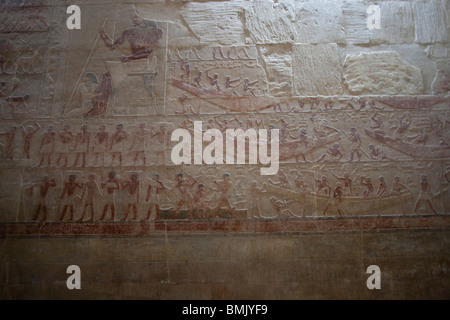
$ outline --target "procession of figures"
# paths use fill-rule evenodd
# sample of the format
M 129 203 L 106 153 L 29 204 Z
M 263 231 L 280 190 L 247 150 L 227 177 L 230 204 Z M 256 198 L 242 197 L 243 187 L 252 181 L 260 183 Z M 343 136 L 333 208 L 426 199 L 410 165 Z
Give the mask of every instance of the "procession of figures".
M 330 170 L 329 174 L 319 175 L 315 171 L 299 170 L 297 166 L 290 165 L 281 169 L 276 176 L 262 179 L 254 172 L 249 176 L 247 168 L 241 167 L 233 172 L 223 172 L 220 167 L 200 169 L 194 166 L 177 171 L 177 168 L 160 168 L 162 172 L 151 171 L 159 168 L 157 166 L 145 171 L 80 171 L 72 170 L 62 173 L 56 169 L 44 174 L 42 178 L 24 183 L 21 197 L 27 210 L 26 218 L 30 221 L 145 221 L 164 219 L 240 219 L 275 218 L 300 218 L 326 216 L 354 216 L 389 214 L 414 214 L 421 213 L 444 214 L 444 208 L 449 209 L 443 202 L 448 196 L 448 186 L 450 182 L 450 170 L 438 177 L 440 187 L 438 191 L 429 181 L 437 179 L 422 173 L 414 182 L 411 175 L 405 179 L 398 176 L 390 177 L 381 175 L 377 177 L 357 173 L 357 167 L 351 172 L 338 173 Z

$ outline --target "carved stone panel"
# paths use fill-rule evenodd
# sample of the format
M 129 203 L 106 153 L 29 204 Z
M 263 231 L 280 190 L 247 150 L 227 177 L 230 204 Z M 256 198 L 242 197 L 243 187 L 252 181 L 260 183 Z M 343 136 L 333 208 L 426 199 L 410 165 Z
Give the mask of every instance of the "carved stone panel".
M 18 223 L 29 225 L 31 232 L 51 222 L 45 233 L 116 234 L 159 232 L 167 230 L 210 232 L 230 229 L 247 232 L 253 228 L 278 231 L 291 223 L 300 229 L 322 228 L 323 219 L 342 219 L 355 229 L 366 217 L 401 227 L 398 217 L 434 217 L 448 214 L 449 150 L 448 43 L 441 31 L 443 2 L 383 2 L 380 9 L 384 14 L 380 30 L 367 30 L 364 4 L 345 1 L 234 1 L 202 2 L 157 1 L 142 3 L 81 3 L 82 30 L 69 30 L 63 23 L 66 18 L 65 6 L 26 1 L 22 4 L 3 2 L 0 18 L 9 21 L 0 28 L 0 104 L 2 113 L 0 139 L 2 221 L 11 233 L 21 233 Z M 426 12 L 434 12 L 429 24 L 425 24 L 420 18 Z M 341 228 L 338 220 L 326 220 L 335 230 Z M 429 31 L 437 28 L 436 38 Z
M 152 0 L 140 1 L 100 0 L 96 1 L 0 0 L 0 299 L 217 299 L 221 300 L 340 299 L 449 299 L 450 159 L 450 115 L 449 0 L 254 0 Z M 382 290 L 370 290 L 367 266 L 380 266 Z M 81 290 L 70 290 L 68 265 L 82 268 Z M 163 309 L 168 316 L 173 310 L 179 318 L 181 307 Z M 268 317 L 284 318 L 269 308 Z M 76 21 L 79 7 L 80 29 L 70 21 Z

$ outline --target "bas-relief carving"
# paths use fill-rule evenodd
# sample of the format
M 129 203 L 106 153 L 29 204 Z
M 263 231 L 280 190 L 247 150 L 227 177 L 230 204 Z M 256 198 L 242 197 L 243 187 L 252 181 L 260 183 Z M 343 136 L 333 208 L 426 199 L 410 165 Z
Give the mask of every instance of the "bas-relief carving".
M 47 32 L 31 33 L 3 34 L 0 37 L 0 101 L 1 115 L 3 119 L 27 119 L 39 117 L 45 117 L 50 115 L 55 92 L 55 85 L 57 68 L 58 50 L 53 44 L 56 32 L 53 29 Z
M 341 100 L 334 102 L 327 99 L 315 99 L 312 103 L 305 99 L 300 99 L 303 109 L 309 109 L 313 106 L 312 111 L 303 111 L 294 113 L 266 112 L 261 113 L 185 114 L 140 119 L 107 119 L 103 120 L 85 119 L 61 119 L 54 122 L 45 121 L 4 122 L 10 128 L 2 132 L 9 160 L 28 159 L 31 166 L 96 166 L 100 165 L 115 166 L 150 165 L 164 149 L 165 158 L 174 144 L 170 140 L 171 132 L 176 128 L 184 128 L 193 132 L 193 121 L 202 121 L 204 129 L 217 128 L 223 132 L 227 129 L 246 129 L 277 128 L 280 132 L 280 158 L 281 162 L 336 161 L 432 159 L 444 159 L 448 157 L 448 120 L 444 114 L 440 116 L 435 112 L 447 104 L 446 99 L 388 98 L 376 97 L 372 99 L 361 99 L 357 102 L 350 100 Z M 170 166 L 169 158 L 160 162 Z M 433 106 L 425 108 L 428 103 Z M 430 113 L 426 110 L 437 110 Z
M 168 93 L 170 97 L 178 97 L 176 103 L 172 100 L 168 100 L 177 110 L 171 110 L 170 106 L 167 107 L 167 113 L 183 113 L 191 111 L 191 113 L 256 112 L 269 108 L 278 103 L 276 99 L 268 94 L 268 82 L 264 71 L 258 63 L 256 47 L 216 47 L 198 48 L 198 59 L 191 59 L 187 61 L 180 56 L 169 59 L 169 76 L 168 81 L 170 85 Z
M 53 171 L 63 177 L 58 186 L 63 189 L 60 200 L 65 199 L 63 207 L 53 212 L 55 219 L 80 219 L 81 213 L 102 212 L 98 220 L 111 219 L 141 219 L 145 212 L 152 214 L 151 205 L 141 202 L 146 196 L 141 190 L 140 201 L 130 202 L 120 211 L 124 203 L 117 194 L 131 195 L 136 194 L 135 182 L 141 181 L 142 189 L 150 189 L 153 184 L 163 200 L 154 204 L 154 214 L 163 219 L 180 218 L 216 218 L 275 217 L 273 212 L 282 217 L 295 217 L 329 215 L 357 216 L 363 214 L 393 213 L 397 207 L 407 212 L 441 212 L 446 195 L 446 172 L 439 167 L 441 159 L 448 158 L 448 138 L 443 119 L 433 115 L 425 117 L 422 110 L 406 109 L 382 111 L 384 103 L 360 101 L 359 116 L 351 117 L 348 112 L 340 110 L 330 114 L 330 101 L 318 99 L 313 102 L 318 111 L 292 115 L 280 113 L 201 115 L 175 115 L 152 119 L 152 127 L 135 119 L 129 126 L 110 119 L 102 122 L 90 120 L 80 126 L 77 119 L 62 120 L 57 123 L 43 122 L 28 123 L 22 126 L 23 146 L 22 152 L 27 164 L 37 170 Z M 280 131 L 280 153 L 281 167 L 277 177 L 261 178 L 254 167 L 239 167 L 239 173 L 220 178 L 223 171 L 233 171 L 228 167 L 193 167 L 197 173 L 181 180 L 178 175 L 179 167 L 172 165 L 168 156 L 171 150 L 170 133 L 177 127 L 193 130 L 194 120 L 200 120 L 210 128 L 227 129 L 277 127 Z M 94 193 L 101 196 L 101 191 L 93 191 L 86 178 L 73 178 L 68 170 L 83 167 L 82 175 L 90 176 L 100 171 L 105 175 L 102 182 L 106 193 L 114 201 L 94 206 L 96 202 L 103 203 L 103 196 L 94 202 Z M 428 176 L 427 184 L 434 188 L 428 200 L 420 196 L 419 176 L 413 177 L 412 170 Z M 76 203 L 75 193 L 90 187 L 90 203 Z M 119 181 L 111 171 L 144 171 L 146 172 Z M 11 149 L 14 144 L 10 142 L 5 154 L 4 165 L 11 164 Z M 399 181 L 389 176 L 391 171 L 398 172 L 397 166 L 405 167 L 403 176 L 399 175 Z M 44 213 L 45 202 L 41 198 L 35 208 L 28 210 Z M 223 188 L 233 191 L 230 198 L 219 199 Z M 163 176 L 155 165 L 163 165 L 172 172 Z M 9 141 L 14 140 L 15 132 L 12 128 L 4 133 Z M 155 172 L 169 181 L 158 183 L 153 177 Z M 429 158 L 435 161 L 418 163 L 413 160 Z M 231 179 L 230 187 L 220 185 Z M 33 181 L 29 183 L 44 185 L 43 181 Z M 438 172 L 442 180 L 435 180 Z M 219 194 L 211 196 L 216 189 Z
M 379 52 L 361 53 L 354 55 L 350 54 L 345 57 L 344 64 L 345 72 L 343 78 L 351 93 L 362 95 L 369 94 L 381 94 L 394 95 L 411 94 L 423 94 L 423 83 L 421 71 L 418 67 L 411 65 L 402 59 L 398 53 L 387 51 L 377 51 Z
M 182 167 L 156 166 L 134 168 L 44 169 L 26 170 L 22 176 L 23 184 L 20 193 L 21 202 L 17 208 L 17 215 L 23 205 L 24 221 L 149 221 L 164 219 L 223 219 L 296 218 L 330 216 L 355 217 L 369 215 L 415 214 L 426 213 L 442 214 L 448 212 L 448 199 L 449 170 L 441 167 L 441 163 L 413 161 L 393 164 L 389 163 L 376 166 L 372 162 L 362 166 L 355 163 L 334 163 L 298 165 L 292 163 L 283 165 L 277 175 L 269 178 L 260 177 L 256 167 L 212 167 L 186 166 Z
M 294 53 L 304 53 L 304 60 L 295 55 L 278 66 L 278 50 L 266 46 L 215 44 L 206 42 L 186 47 L 171 39 L 172 22 L 147 19 L 128 9 L 119 22 L 113 18 L 123 9 L 106 10 L 104 21 L 96 21 L 98 28 L 89 28 L 91 46 L 81 53 L 82 60 L 69 55 L 64 59 L 72 69 L 66 69 L 60 101 L 54 101 L 54 120 L 8 117 L 0 136 L 2 151 L 1 166 L 19 174 L 22 180 L 20 200 L 2 221 L 62 221 L 81 222 L 180 220 L 300 219 L 327 216 L 357 217 L 363 215 L 432 213 L 437 214 L 449 213 L 448 199 L 449 165 L 445 162 L 450 156 L 448 136 L 448 100 L 444 75 L 436 80 L 433 89 L 434 96 L 402 96 L 376 95 L 377 90 L 370 91 L 371 96 L 317 96 L 318 91 L 325 90 L 322 94 L 342 94 L 340 77 L 333 77 L 332 87 L 322 88 L 317 80 L 304 90 L 308 77 L 297 72 L 290 78 L 286 68 L 306 71 L 314 78 L 314 72 L 300 64 L 317 48 L 328 48 L 325 58 L 335 59 L 338 65 L 337 47 L 325 45 L 293 45 Z M 204 129 L 280 129 L 280 169 L 276 176 L 259 176 L 259 165 L 174 166 L 170 159 L 170 152 L 175 143 L 170 141 L 171 132 L 177 128 L 193 129 L 193 121 L 202 121 Z M 0 59 L 3 74 L 12 80 L 4 83 L 1 97 L 7 104 L 20 83 L 19 77 L 38 75 L 47 84 L 40 97 L 51 102 L 55 95 L 56 67 L 51 65 L 59 54 L 53 49 L 46 49 L 46 64 L 36 63 L 40 59 L 38 48 L 22 54 L 16 44 L 3 41 Z M 285 86 L 276 75 L 280 72 L 294 83 Z M 331 70 L 340 75 L 340 67 L 335 65 Z M 196 39 L 190 34 L 185 39 Z M 323 58 L 315 62 L 318 67 Z
M 31 116 L 36 108 L 37 92 L 35 89 L 41 79 L 43 71 L 41 67 L 43 59 L 44 48 L 40 47 L 32 49 L 29 45 L 6 39 L 0 41 L 0 95 L 2 118 L 7 119 L 22 117 L 25 115 Z M 30 92 L 30 87 L 34 88 L 34 92 Z
M 105 17 L 99 29 L 93 24 L 89 31 L 94 40 L 89 50 L 83 51 L 82 60 L 72 62 L 81 64 L 77 72 L 77 77 L 73 77 L 66 74 L 66 84 L 63 90 L 62 100 L 67 102 L 63 105 L 59 116 L 68 117 L 98 117 L 124 115 L 157 115 L 164 114 L 165 70 L 165 49 L 168 23 L 143 18 L 136 13 L 134 6 L 128 5 L 125 10 L 120 5 L 115 11 L 110 9 L 105 12 Z M 69 43 L 69 47 L 77 47 L 84 38 L 74 43 Z M 122 19 L 119 24 L 116 20 L 118 13 Z
M 40 32 L 47 31 L 49 27 L 48 18 L 51 12 L 48 6 L 45 5 L 44 1 L 38 0 L 26 0 L 22 1 L 3 1 L 0 4 L 0 33 L 31 32 Z
M 46 1 L 32 1 L 3 1 L 0 5 L 0 81 L 1 85 L 0 104 L 3 119 L 23 119 L 49 116 L 51 113 L 55 87 L 57 50 L 54 46 L 59 40 L 57 34 L 59 29 L 50 27 L 52 15 L 56 22 L 57 10 L 52 10 Z

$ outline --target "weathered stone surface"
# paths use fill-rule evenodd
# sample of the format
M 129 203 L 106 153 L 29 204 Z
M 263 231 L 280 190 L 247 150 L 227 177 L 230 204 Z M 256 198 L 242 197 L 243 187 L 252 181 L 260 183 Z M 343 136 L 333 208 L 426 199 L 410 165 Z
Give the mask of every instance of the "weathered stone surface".
M 268 46 L 260 48 L 260 55 L 262 58 L 268 77 L 270 94 L 277 96 L 285 96 L 287 92 L 292 92 L 292 50 L 290 45 L 278 46 Z
M 447 42 L 450 29 L 448 19 L 448 1 L 432 0 L 430 1 L 415 1 L 413 4 L 415 19 L 415 40 L 416 42 L 425 44 L 439 42 Z
M 244 28 L 242 20 L 243 10 L 241 1 L 232 1 L 230 2 L 197 3 L 193 2 L 188 3 L 180 13 L 184 20 L 199 39 L 201 43 L 216 43 L 221 45 L 244 44 Z
M 425 50 L 426 53 L 428 57 L 440 59 L 438 58 L 447 58 L 448 56 L 448 52 L 449 50 L 448 45 L 444 45 L 437 43 L 438 44 L 429 45 Z
M 447 71 L 442 69 L 438 69 L 436 73 L 436 75 L 432 83 L 432 90 L 433 94 L 442 95 L 447 94 L 450 90 L 450 76 Z
M 345 43 L 345 39 L 341 6 L 341 1 L 333 1 L 323 0 L 311 2 L 305 1 L 298 1 L 284 0 L 279 2 L 265 1 L 256 1 L 246 8 L 245 13 L 245 25 L 249 32 L 252 40 L 256 43 L 264 44 L 273 43 L 326 43 L 330 42 L 341 43 Z M 320 28 L 320 32 L 316 31 Z M 321 14 L 318 13 L 320 9 Z
M 345 21 L 345 27 L 346 37 L 350 43 L 361 45 L 365 45 L 369 44 L 373 45 L 385 43 L 393 44 L 406 43 L 414 43 L 414 29 L 413 10 L 409 1 L 382 1 L 379 6 L 380 10 L 380 29 L 369 29 L 367 25 L 368 16 L 367 9 L 368 7 L 366 3 L 358 1 L 344 1 L 342 8 Z
M 410 43 L 414 42 L 414 27 L 413 14 L 410 1 L 383 1 L 380 6 L 381 16 L 381 30 L 374 30 L 374 34 L 375 42 L 377 42 L 377 38 L 388 43 L 394 44 L 405 43 Z
M 255 1 L 253 5 L 245 9 L 245 26 L 249 32 L 253 42 L 262 44 L 266 43 L 290 43 L 295 42 L 297 30 L 296 24 L 297 22 L 295 8 L 295 2 L 287 0 L 276 3 L 269 1 Z
M 367 12 L 366 14 L 367 6 L 360 1 L 344 0 L 342 6 L 342 10 L 344 19 L 345 33 L 346 38 L 349 43 L 358 44 L 367 44 L 371 41 L 372 37 L 372 31 L 367 28 Z
M 297 2 L 296 12 L 297 16 L 297 21 L 296 25 L 297 29 L 297 35 L 295 39 L 295 43 L 334 43 L 345 44 L 346 42 L 344 28 L 344 21 L 342 13 L 342 1 L 318 0 L 320 1 L 307 1 Z
M 357 55 L 347 55 L 344 62 L 344 73 L 343 77 L 348 88 L 353 94 L 375 94 L 379 95 L 388 94 L 421 94 L 423 90 L 422 78 L 420 69 L 407 63 L 395 52 L 389 52 L 381 51 L 370 53 L 361 53 Z
M 339 59 L 339 51 L 337 45 L 321 44 L 315 45 L 303 44 L 293 45 L 293 82 L 294 94 L 303 96 L 314 95 L 333 95 L 342 93 L 341 79 L 342 75 L 342 70 Z

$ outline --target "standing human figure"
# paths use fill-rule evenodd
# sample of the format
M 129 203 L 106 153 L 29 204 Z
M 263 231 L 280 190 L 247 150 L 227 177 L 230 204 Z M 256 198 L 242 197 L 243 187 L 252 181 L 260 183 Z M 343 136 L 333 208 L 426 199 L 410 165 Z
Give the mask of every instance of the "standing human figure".
M 51 156 L 54 151 L 55 145 L 56 136 L 56 132 L 54 130 L 52 125 L 49 125 L 47 130 L 44 134 L 41 141 L 40 148 L 41 159 L 38 165 L 39 167 L 43 165 L 45 159 L 47 158 L 47 165 L 50 166 L 51 164 Z
M 68 208 L 70 211 L 70 215 L 68 221 L 72 221 L 74 216 L 74 212 L 75 192 L 77 188 L 83 189 L 83 185 L 76 182 L 76 175 L 71 174 L 68 178 L 68 181 L 65 182 L 64 185 L 63 191 L 60 198 L 61 200 L 61 206 L 63 207 L 60 219 L 58 220 L 63 221 Z
M 84 167 L 86 166 L 86 157 L 88 150 L 89 152 L 90 140 L 91 133 L 87 130 L 88 126 L 85 124 L 81 126 L 81 131 L 77 133 L 74 148 L 76 155 L 75 162 L 74 160 L 73 166 L 76 166 L 81 156 L 81 166 Z
M 261 196 L 264 191 L 261 187 L 259 187 L 256 181 L 252 181 L 250 187 L 249 195 L 248 200 L 248 208 L 247 217 L 250 218 L 261 218 L 260 204 L 261 200 Z
M 133 161 L 133 165 L 136 165 L 137 162 L 139 158 L 139 156 L 142 160 L 142 165 L 146 166 L 146 143 L 147 137 L 151 136 L 151 131 L 147 129 L 146 128 L 146 123 L 143 123 L 139 124 L 138 129 L 134 132 L 133 137 L 132 143 L 131 144 L 130 151 L 134 157 Z
M 352 127 L 348 136 L 351 142 L 350 149 L 351 147 L 350 162 L 352 162 L 354 158 L 355 153 L 359 162 L 361 158 L 361 153 L 360 149 L 361 145 L 361 140 L 360 136 L 355 127 Z
M 123 145 L 124 141 L 128 138 L 128 134 L 127 133 L 123 128 L 123 124 L 119 124 L 116 126 L 116 130 L 111 137 L 110 151 L 112 155 L 111 165 L 113 165 L 116 158 L 117 156 L 119 159 L 119 164 L 121 167 L 123 159 L 122 155 L 123 149 Z
M 192 187 L 196 182 L 196 181 L 192 179 L 184 178 L 182 173 L 178 173 L 176 176 L 176 180 L 175 189 L 178 194 L 178 199 L 177 206 L 173 215 L 172 218 L 176 218 L 180 210 L 185 206 L 187 206 L 188 212 L 188 218 L 191 219 L 192 217 L 192 205 L 190 196 L 189 192 Z
M 198 183 L 197 189 L 194 195 L 193 200 L 193 212 L 196 210 L 201 211 L 203 219 L 206 219 L 206 213 L 208 208 L 206 202 L 206 192 L 204 184 L 200 183 L 199 185 Z
M 168 132 L 166 128 L 166 125 L 163 124 L 162 123 L 157 131 L 152 131 L 151 137 L 153 138 L 156 137 L 156 142 L 154 145 L 153 152 L 155 153 L 157 161 L 157 164 L 165 164 L 165 152 L 168 139 L 167 134 L 168 136 Z
M 34 123 L 36 127 L 31 126 L 27 126 L 26 129 L 22 124 L 22 128 L 24 143 L 24 151 L 26 158 L 27 159 L 31 159 L 30 154 L 30 149 L 32 137 L 36 134 L 35 133 L 41 129 L 40 125 L 36 122 Z
M 219 199 L 218 204 L 215 210 L 215 218 L 219 217 L 219 214 L 222 208 L 226 208 L 231 215 L 233 217 L 234 217 L 233 212 L 233 208 L 230 202 L 229 197 L 229 193 L 231 189 L 231 175 L 227 172 L 223 174 L 223 179 L 221 180 L 215 180 L 214 183 L 216 185 L 218 193 L 219 193 Z
M 432 202 L 433 195 L 431 191 L 431 187 L 430 183 L 429 183 L 426 175 L 421 175 L 420 188 L 420 192 L 415 204 L 414 211 L 416 214 L 418 209 L 421 202 L 426 202 L 434 214 L 438 214 L 438 213 L 435 209 Z
M 111 218 L 107 221 L 114 220 L 115 212 L 115 199 L 114 199 L 116 191 L 119 190 L 119 182 L 117 178 L 116 177 L 116 172 L 114 171 L 110 171 L 108 175 L 108 179 L 104 182 L 102 182 L 101 186 L 106 190 L 105 199 L 105 203 L 103 208 L 103 212 L 101 218 L 98 220 L 104 221 L 105 218 L 108 210 L 108 208 L 110 208 L 111 214 Z
M 94 166 L 97 166 L 99 161 L 99 157 L 101 157 L 101 166 L 105 166 L 105 153 L 108 149 L 109 138 L 109 134 L 106 130 L 106 125 L 102 124 L 98 126 L 98 130 L 94 136 L 93 140 L 94 140 L 92 151 L 95 157 L 94 162 Z
M 325 216 L 328 209 L 331 205 L 335 206 L 337 211 L 340 216 L 344 216 L 341 210 L 343 200 L 343 196 L 342 185 L 340 182 L 337 182 L 334 190 L 327 204 L 324 209 L 323 214 Z
M 128 219 L 128 216 L 132 210 L 133 212 L 133 216 L 132 220 L 137 220 L 137 215 L 138 213 L 137 206 L 139 202 L 139 187 L 138 174 L 136 173 L 132 173 L 129 179 L 121 184 L 122 188 L 122 189 L 127 190 L 128 196 L 128 202 L 126 212 L 124 218 L 122 218 L 122 222 Z
M 160 202 L 159 195 L 161 191 L 166 189 L 166 187 L 160 179 L 160 175 L 158 173 L 154 173 L 153 176 L 149 181 L 146 198 L 146 202 L 149 202 L 149 206 L 146 219 L 150 221 L 150 218 L 153 206 L 155 206 L 156 219 L 159 220 L 160 218 Z
M 88 180 L 85 184 L 84 182 L 82 197 L 81 195 L 81 201 L 84 201 L 84 205 L 82 214 L 81 218 L 76 221 L 83 221 L 86 213 L 89 208 L 90 213 L 90 217 L 85 221 L 93 221 L 95 212 L 94 211 L 94 200 L 95 196 L 102 196 L 102 194 L 98 185 L 96 181 L 95 180 L 95 174 L 91 173 L 92 174 L 89 174 Z
M 347 192 L 348 192 L 349 195 L 352 194 L 352 184 L 353 180 L 350 178 L 350 174 L 348 172 L 344 173 L 344 174 L 342 177 L 337 175 L 333 172 L 332 173 L 337 179 L 341 180 L 344 184 L 344 193 Z
M 74 137 L 73 133 L 70 130 L 70 125 L 65 125 L 62 131 L 57 133 L 56 150 L 56 155 L 57 157 L 56 166 L 59 167 L 61 162 L 63 159 L 64 163 L 62 166 L 67 167 L 68 165 L 68 155 L 70 147 L 70 143 L 73 141 Z
M 302 175 L 298 174 L 296 178 L 294 180 L 295 189 L 299 194 L 299 199 L 301 203 L 301 212 L 303 219 L 306 215 L 306 206 L 307 208 L 306 195 L 308 192 L 309 194 L 311 190 L 307 184 L 304 180 Z
M 30 187 L 32 193 L 34 187 L 39 187 L 39 201 L 35 213 L 33 217 L 33 220 L 37 220 L 40 215 L 41 211 L 43 212 L 43 217 L 40 221 L 46 221 L 48 209 L 47 208 L 47 196 L 48 192 L 51 187 L 55 187 L 56 185 L 55 179 L 50 177 L 47 174 L 42 180 L 41 182 L 34 184 Z
M 299 160 L 300 156 L 302 158 L 304 162 L 308 162 L 306 158 L 306 154 L 308 149 L 308 139 L 307 132 L 305 128 L 302 128 L 298 137 L 296 138 L 297 142 L 296 155 L 295 154 L 296 159 L 296 163 L 297 163 L 301 162 Z
M 361 176 L 361 182 L 360 180 L 361 185 L 365 187 L 365 188 L 363 191 L 363 197 L 367 197 L 372 193 L 374 192 L 374 188 L 372 183 L 370 177 L 365 177 Z

